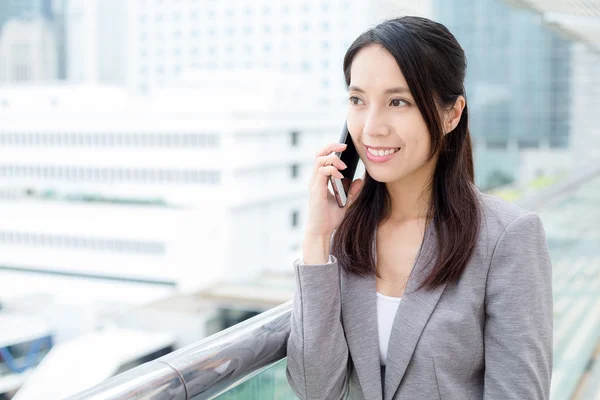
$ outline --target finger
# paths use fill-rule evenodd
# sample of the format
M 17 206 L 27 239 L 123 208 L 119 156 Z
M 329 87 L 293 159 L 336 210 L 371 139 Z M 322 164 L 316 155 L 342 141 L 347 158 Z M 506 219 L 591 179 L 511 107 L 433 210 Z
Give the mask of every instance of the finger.
M 320 198 L 326 198 L 327 192 L 329 191 L 328 186 L 328 180 L 330 176 L 341 179 L 343 178 L 343 174 L 337 170 L 336 166 L 324 166 L 319 168 L 316 179 L 313 186 L 312 190 L 313 194 Z
M 321 166 L 326 166 L 332 165 L 339 169 L 346 169 L 347 165 L 335 154 L 330 154 L 332 155 L 319 157 L 315 162 L 314 169 L 315 174 Z
M 315 158 L 321 157 L 330 155 L 333 152 L 340 152 L 344 150 L 347 146 L 347 145 L 343 143 L 339 143 L 335 142 L 336 143 L 331 143 L 316 152 L 316 154 Z
M 358 195 L 362 189 L 365 182 L 361 179 L 355 179 L 357 180 L 353 181 L 350 187 L 348 198 L 348 203 L 351 203 Z
M 316 178 L 319 168 L 330 165 L 335 166 L 339 170 L 347 169 L 347 165 L 342 161 L 340 159 L 336 154 L 332 154 L 327 156 L 318 157 L 314 164 L 313 171 L 310 182 L 309 187 L 312 187 Z

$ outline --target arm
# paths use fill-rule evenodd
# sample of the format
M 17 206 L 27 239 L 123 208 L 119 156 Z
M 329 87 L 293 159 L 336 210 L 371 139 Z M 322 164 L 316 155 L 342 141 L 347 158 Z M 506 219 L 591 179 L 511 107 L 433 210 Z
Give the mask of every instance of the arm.
M 544 229 L 539 216 L 535 213 L 528 213 L 511 222 L 501 236 L 494 251 L 488 273 L 485 304 L 486 318 L 484 334 L 485 364 L 484 399 L 514 399 L 549 400 L 553 358 L 553 309 L 551 264 Z
M 318 265 L 303 265 L 298 260 L 293 264 L 296 280 L 290 324 L 291 330 L 287 346 L 287 366 L 286 373 L 289 384 L 300 399 L 342 399 L 347 391 L 348 351 L 341 320 L 340 273 L 337 260 L 334 256 L 330 256 L 331 263 Z

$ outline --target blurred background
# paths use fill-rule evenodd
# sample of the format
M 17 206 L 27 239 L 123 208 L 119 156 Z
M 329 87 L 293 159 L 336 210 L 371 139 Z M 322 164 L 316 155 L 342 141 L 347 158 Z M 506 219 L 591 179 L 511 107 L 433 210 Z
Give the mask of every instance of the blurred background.
M 131 368 L 203 339 L 290 300 L 294 287 L 292 263 L 300 254 L 308 200 L 308 185 L 315 149 L 338 139 L 348 104 L 341 65 L 346 49 L 361 32 L 386 18 L 419 14 L 445 24 L 465 49 L 468 62 L 466 86 L 476 161 L 476 183 L 481 190 L 531 207 L 543 217 L 553 262 L 555 309 L 553 399 L 600 399 L 600 123 L 600 0 L 591 0 L 135 0 L 0 0 L 0 399 L 63 399 Z M 262 380 L 276 386 L 274 398 L 292 398 L 281 364 Z M 236 398 L 269 398 L 253 392 Z

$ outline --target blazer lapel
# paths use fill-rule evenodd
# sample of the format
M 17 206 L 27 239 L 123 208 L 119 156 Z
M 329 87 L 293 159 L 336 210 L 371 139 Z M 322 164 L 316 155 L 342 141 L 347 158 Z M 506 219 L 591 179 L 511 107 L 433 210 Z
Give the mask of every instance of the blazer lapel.
M 381 371 L 377 322 L 376 283 L 375 276 L 362 277 L 342 272 L 342 286 L 342 291 L 344 299 L 342 303 L 342 315 L 344 322 L 344 329 L 350 353 L 358 378 L 365 399 L 382 399 Z
M 445 288 L 445 284 L 432 291 L 425 288 L 415 292 L 422 279 L 426 277 L 434 265 L 437 253 L 437 234 L 432 220 L 425 233 L 422 246 L 408 280 L 406 289 L 398 308 L 394 321 L 389 341 L 385 376 L 384 395 L 384 400 L 392 400 L 402 380 L 422 332 L 441 295 Z M 377 313 L 374 308 L 372 313 Z M 369 319 L 368 326 L 372 323 Z

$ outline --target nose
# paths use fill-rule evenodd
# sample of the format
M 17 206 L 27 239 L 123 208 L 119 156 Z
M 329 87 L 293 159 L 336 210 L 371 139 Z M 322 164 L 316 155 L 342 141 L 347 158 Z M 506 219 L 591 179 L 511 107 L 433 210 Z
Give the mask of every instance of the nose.
M 363 127 L 363 134 L 373 137 L 381 136 L 385 136 L 389 133 L 389 129 L 384 119 L 380 114 L 373 110 L 368 114 Z

